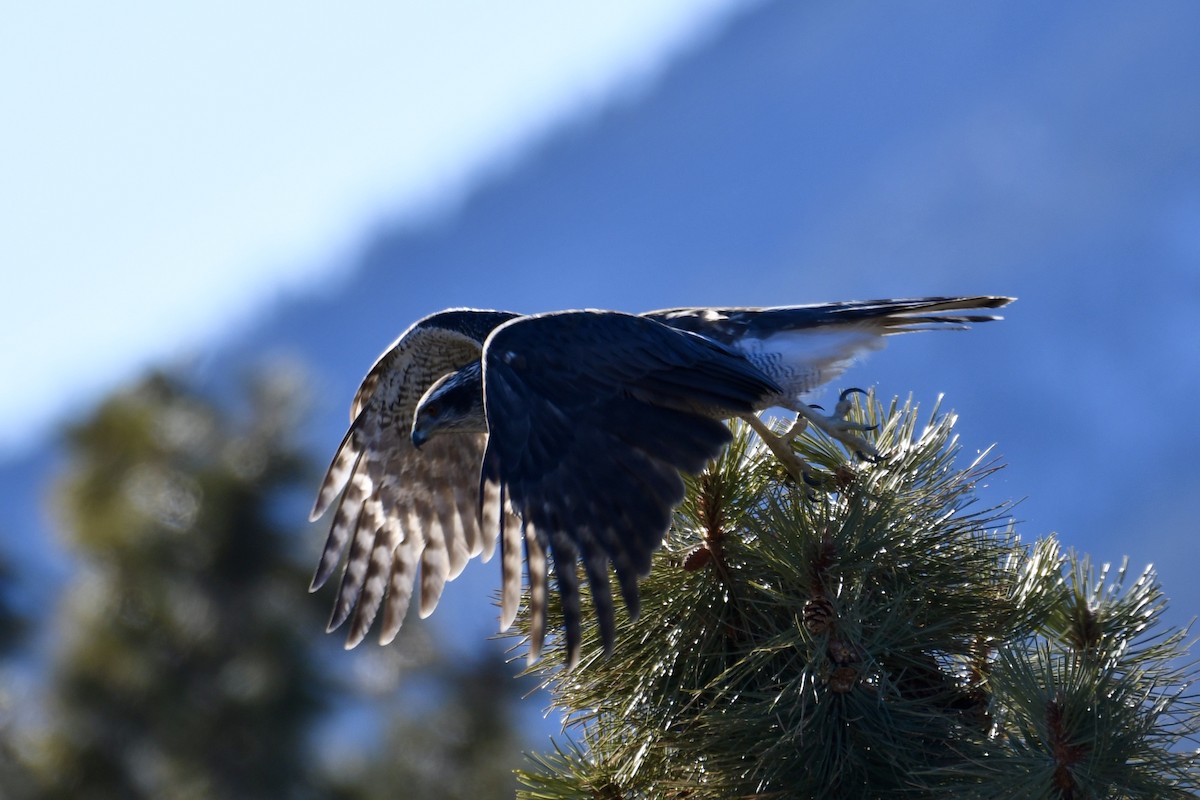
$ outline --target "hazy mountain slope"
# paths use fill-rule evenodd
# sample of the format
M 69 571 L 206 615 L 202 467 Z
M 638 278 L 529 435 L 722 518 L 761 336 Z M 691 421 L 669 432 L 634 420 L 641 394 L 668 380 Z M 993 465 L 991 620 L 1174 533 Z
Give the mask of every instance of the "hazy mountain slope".
M 962 416 L 963 445 L 970 452 L 995 442 L 1011 466 L 985 495 L 989 501 L 1026 496 L 1020 528 L 1029 538 L 1057 528 L 1066 541 L 1107 560 L 1130 552 L 1135 562 L 1158 561 L 1182 622 L 1200 607 L 1200 590 L 1188 577 L 1196 562 L 1184 504 L 1200 477 L 1192 452 L 1198 441 L 1187 403 L 1200 389 L 1195 351 L 1200 307 L 1200 64 L 1200 6 L 1183 2 L 1137 6 L 1115 3 L 966 5 L 943 1 L 899 8 L 865 3 L 766 3 L 735 22 L 721 37 L 600 116 L 580 120 L 494 175 L 456 210 L 431 224 L 384 223 L 369 234 L 345 278 L 304 297 L 287 298 L 203 360 L 201 372 L 216 384 L 266 352 L 295 354 L 313 365 L 317 406 L 311 440 L 330 454 L 339 439 L 349 398 L 375 355 L 416 317 L 445 306 L 472 305 L 531 311 L 584 306 L 637 310 L 679 304 L 767 304 L 948 292 L 1012 293 L 1022 297 L 1005 323 L 963 335 L 908 336 L 851 373 L 847 380 L 931 403 L 939 391 Z M 467 573 L 471 586 L 451 587 L 447 620 L 480 607 L 498 572 L 494 565 Z M 471 623 L 490 631 L 495 619 L 476 616 Z

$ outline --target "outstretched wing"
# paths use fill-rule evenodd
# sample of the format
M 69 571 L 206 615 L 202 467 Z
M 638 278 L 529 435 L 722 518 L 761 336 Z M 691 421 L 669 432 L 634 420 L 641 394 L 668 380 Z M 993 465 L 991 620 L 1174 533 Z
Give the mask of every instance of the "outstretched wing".
M 418 322 L 398 338 L 369 371 L 352 403 L 352 422 L 327 471 L 311 515 L 314 520 L 323 515 L 341 493 L 311 589 L 318 589 L 331 577 L 348 546 L 349 551 L 329 625 L 331 632 L 353 617 L 345 646 L 353 647 L 363 639 L 382 606 L 384 614 L 380 639 L 386 644 L 396 635 L 407 611 L 420 568 L 420 614 L 427 617 L 436 606 L 446 581 L 458 576 L 470 558 L 482 554 L 486 560 L 494 551 L 496 520 L 479 521 L 479 470 L 487 437 L 483 434 L 448 434 L 437 438 L 417 452 L 409 439 L 416 404 L 430 385 L 443 375 L 480 358 L 483 339 L 493 328 L 516 315 L 505 312 L 455 310 L 437 313 Z
M 579 655 L 580 623 L 577 560 L 582 560 L 606 650 L 613 646 L 614 623 L 608 567 L 612 562 L 629 614 L 638 614 L 637 578 L 649 572 L 652 555 L 669 527 L 672 510 L 685 496 L 679 471 L 699 472 L 731 437 L 721 418 L 752 411 L 762 398 L 777 394 L 781 389 L 729 347 L 643 318 L 614 312 L 588 311 L 522 317 L 499 328 L 487 339 L 484 358 L 484 392 L 489 434 L 481 475 L 483 487 L 499 486 L 522 521 L 531 590 L 532 658 L 538 655 L 545 626 L 546 553 L 552 560 L 563 608 L 569 664 L 574 664 Z M 516 539 L 505 530 L 501 548 L 513 547 Z

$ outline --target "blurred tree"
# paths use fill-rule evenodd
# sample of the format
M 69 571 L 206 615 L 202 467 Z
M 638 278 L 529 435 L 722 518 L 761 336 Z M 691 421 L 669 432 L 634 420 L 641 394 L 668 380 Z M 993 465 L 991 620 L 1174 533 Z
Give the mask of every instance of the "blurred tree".
M 28 621 L 15 609 L 13 591 L 15 584 L 15 577 L 13 568 L 8 560 L 0 556 L 0 660 L 8 655 L 20 641 L 28 626 Z
M 32 782 L 25 765 L 18 755 L 15 739 L 17 727 L 14 717 L 15 699 L 12 695 L 11 681 L 7 680 L 11 657 L 27 630 L 28 622 L 14 607 L 13 589 L 15 584 L 13 568 L 6 559 L 0 558 L 0 798 L 15 800 L 32 796 Z
M 287 540 L 297 511 L 285 501 L 310 471 L 288 438 L 295 424 L 294 385 L 271 374 L 250 382 L 248 419 L 236 423 L 178 380 L 156 373 L 111 399 L 69 432 L 70 470 L 54 494 L 68 542 L 83 563 L 66 599 L 60 646 L 49 689 L 53 697 L 49 727 L 32 761 L 45 798 L 283 798 L 303 796 L 312 780 L 305 749 L 309 726 L 319 710 L 324 685 L 310 652 L 310 632 L 320 628 L 319 611 L 303 594 L 307 571 L 286 557 L 297 548 Z
M 324 632 L 325 600 L 306 593 L 313 554 L 299 542 L 316 478 L 310 462 L 294 445 L 301 382 L 293 372 L 272 370 L 249 381 L 241 414 L 222 409 L 178 378 L 158 372 L 105 401 L 89 418 L 69 430 L 70 461 L 54 495 L 68 543 L 81 562 L 59 618 L 60 643 L 49 678 L 47 727 L 25 749 L 39 798 L 479 798 L 513 797 L 522 744 L 512 713 L 523 686 L 494 654 L 450 661 L 437 647 L 429 628 L 409 626 L 393 646 L 346 652 Z M 330 743 L 362 734 L 335 721 L 349 707 L 362 711 L 363 729 L 381 732 L 373 742 L 338 748 Z M 350 769 L 321 757 L 331 749 L 352 755 Z M 9 797 L 23 766 L 14 762 L 13 781 L 0 784 L 0 797 Z
M 514 718 L 521 691 L 531 689 L 530 681 L 514 680 L 514 669 L 490 648 L 471 658 L 448 658 L 444 652 L 425 647 L 422 660 L 405 669 L 404 686 L 380 699 L 392 708 L 378 741 L 368 746 L 369 758 L 334 782 L 339 800 L 391 800 L 400 796 L 408 800 L 511 800 L 518 787 L 513 770 L 522 764 L 522 740 Z M 405 630 L 400 637 L 420 638 Z
M 1200 786 L 1196 751 L 1200 706 L 1193 691 L 1196 663 L 1186 658 L 1187 632 L 1159 627 L 1165 601 L 1150 569 L 1127 586 L 1124 569 L 1095 572 L 1085 559 L 1064 555 L 1053 538 L 1022 546 L 1007 525 L 1008 508 L 976 508 L 973 489 L 997 467 L 979 461 L 955 468 L 954 416 L 935 413 L 924 424 L 910 405 L 885 410 L 873 402 L 855 412 L 859 420 L 876 426 L 881 462 L 851 467 L 831 440 L 805 433 L 796 448 L 828 477 L 820 492 L 793 484 L 742 427 L 727 452 L 691 483 L 669 542 L 644 584 L 640 619 L 621 626 L 612 658 L 602 658 L 595 619 L 585 613 L 585 657 L 571 673 L 557 669 L 553 652 L 537 667 L 562 710 L 573 716 L 572 740 L 537 758 L 538 768 L 521 775 L 529 800 L 560 798 L 974 798 L 978 799 L 1189 798 Z

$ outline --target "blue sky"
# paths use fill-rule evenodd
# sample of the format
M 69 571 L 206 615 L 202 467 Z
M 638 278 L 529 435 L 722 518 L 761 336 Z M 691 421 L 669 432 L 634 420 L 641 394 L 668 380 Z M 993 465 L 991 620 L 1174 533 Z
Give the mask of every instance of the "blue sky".
M 66 410 L 77 408 L 145 365 L 224 334 L 274 296 L 336 272 L 373 220 L 429 214 L 454 202 L 488 167 L 495 168 L 559 122 L 650 79 L 672 55 L 704 38 L 725 17 L 753 0 L 610 0 L 590 2 L 442 0 L 422 2 L 285 3 L 30 3 L 8 7 L 0 31 L 0 102 L 6 120 L 0 131 L 0 259 L 9 299 L 0 347 L 5 363 L 5 391 L 0 394 L 0 455 L 30 441 Z
M 1020 499 L 1018 526 L 1027 542 L 1053 531 L 1103 562 L 1131 554 L 1135 570 L 1153 560 L 1183 623 L 1200 607 L 1191 494 L 1200 484 L 1189 404 L 1200 389 L 1194 343 L 1200 330 L 1200 114 L 1195 3 L 953 4 L 779 3 L 730 27 L 720 52 L 656 83 L 671 57 L 701 44 L 749 0 L 486 3 L 454 0 L 436 3 L 343 4 L 334 12 L 283 3 L 76 7 L 52 2 L 7 10 L 0 36 L 0 265 L 9 288 L 0 413 L 0 459 L 151 362 L 233 339 L 276 298 L 326 284 L 288 318 L 306 329 L 319 312 L 344 302 L 336 286 L 375 234 L 433 217 L 527 152 L 537 167 L 464 205 L 454 225 L 433 226 L 408 243 L 419 269 L 398 256 L 359 268 L 392 281 L 336 332 L 313 382 L 320 417 L 309 427 L 327 457 L 343 431 L 346 404 L 374 355 L 415 317 L 450 304 L 489 303 L 531 311 L 587 304 L 636 310 L 677 304 L 802 302 L 892 295 L 987 292 L 1018 294 L 1007 321 L 962 336 L 906 337 L 849 376 L 888 395 L 913 391 L 925 409 L 944 390 L 969 454 L 992 443 L 1009 466 L 986 487 L 990 501 Z M 448 593 L 433 623 L 475 621 L 481 641 L 495 629 L 495 564 L 476 565 Z M 559 124 L 652 85 L 659 90 L 534 152 Z M 36 530 L 26 503 L 6 508 L 0 532 Z M 12 536 L 14 549 L 43 547 L 50 537 Z M 421 270 L 442 276 L 423 290 L 409 279 Z M 46 592 L 45 569 L 26 583 Z M 455 275 L 489 276 L 468 288 Z

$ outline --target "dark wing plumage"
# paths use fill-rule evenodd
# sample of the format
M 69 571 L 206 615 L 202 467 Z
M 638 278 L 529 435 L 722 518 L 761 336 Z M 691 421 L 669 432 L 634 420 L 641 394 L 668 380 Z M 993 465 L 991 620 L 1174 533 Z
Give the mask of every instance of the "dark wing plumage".
M 858 355 L 881 346 L 887 335 L 919 330 L 960 328 L 999 317 L 970 311 L 1003 307 L 1011 297 L 976 296 L 854 302 L 770 308 L 676 308 L 637 316 L 605 311 L 566 312 L 525 317 L 506 312 L 461 309 L 439 312 L 412 325 L 370 369 L 352 403 L 351 424 L 325 476 L 311 518 L 318 518 L 340 497 L 312 588 L 327 582 L 348 548 L 330 630 L 352 619 L 346 646 L 358 644 L 383 608 L 382 642 L 390 641 L 400 627 L 419 576 L 421 616 L 431 613 L 444 587 L 476 554 L 489 558 L 499 529 L 502 549 L 502 629 L 513 621 L 520 598 L 522 548 L 529 573 L 532 629 L 531 656 L 536 658 L 543 644 L 549 565 L 553 563 L 563 607 L 569 664 L 578 660 L 581 634 L 577 562 L 582 560 L 606 651 L 616 637 L 608 570 L 611 562 L 631 617 L 638 614 L 637 579 L 646 573 L 684 491 L 680 471 L 699 472 L 731 437 L 721 419 L 775 405 L 804 409 L 802 395 L 836 376 Z M 460 420 L 473 423 L 456 430 L 447 425 L 417 452 L 410 439 L 416 405 L 432 384 L 451 371 L 483 396 L 489 434 L 479 433 L 477 404 Z M 462 368 L 481 362 L 483 374 Z
M 596 609 L 605 650 L 612 649 L 614 624 L 607 564 L 612 563 L 630 616 L 638 614 L 637 578 L 649 572 L 651 556 L 669 527 L 672 511 L 685 495 L 679 471 L 699 472 L 731 437 L 721 418 L 750 412 L 763 400 L 781 389 L 729 347 L 642 317 L 612 312 L 589 311 L 523 317 L 501 326 L 488 338 L 484 353 L 484 390 L 489 432 L 480 485 L 500 487 L 522 522 L 531 590 L 532 658 L 539 653 L 545 625 L 546 553 L 553 563 L 563 608 L 569 664 L 577 661 L 580 641 L 579 597 L 576 561 L 581 559 Z M 505 530 L 501 548 L 517 547 L 521 538 Z
M 420 614 L 425 617 L 434 610 L 446 581 L 456 577 L 472 556 L 491 557 L 498 520 L 479 520 L 478 472 L 487 435 L 476 434 L 439 437 L 417 453 L 411 442 L 410 433 L 416 404 L 431 384 L 443 375 L 480 358 L 484 339 L 494 328 L 517 315 L 507 312 L 462 309 L 440 312 L 420 320 L 399 337 L 367 373 L 351 407 L 351 424 L 326 474 L 312 512 L 312 520 L 322 516 L 341 494 L 311 589 L 316 590 L 328 580 L 350 544 L 329 628 L 333 630 L 353 617 L 346 645 L 351 648 L 364 638 L 381 606 L 385 612 L 380 637 L 385 644 L 395 636 L 407 611 L 420 566 Z

